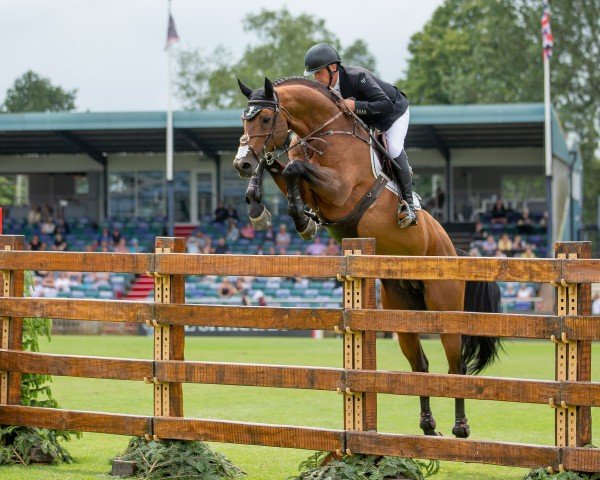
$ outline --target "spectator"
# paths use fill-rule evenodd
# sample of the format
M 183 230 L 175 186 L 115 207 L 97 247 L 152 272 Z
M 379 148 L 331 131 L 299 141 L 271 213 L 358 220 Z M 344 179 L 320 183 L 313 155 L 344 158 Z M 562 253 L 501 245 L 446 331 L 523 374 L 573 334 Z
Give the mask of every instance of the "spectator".
M 499 196 L 492 208 L 491 215 L 491 224 L 507 224 L 507 211 L 504 203 Z
M 192 254 L 196 254 L 200 253 L 206 242 L 201 231 L 198 230 L 194 235 L 190 235 L 187 240 L 186 245 L 187 252 Z
M 120 229 L 114 228 L 110 238 L 112 245 L 115 246 L 119 244 L 121 242 L 122 236 L 119 230 Z
M 268 225 L 270 226 L 264 231 L 264 235 L 263 237 L 265 242 L 274 242 L 275 238 L 275 234 L 272 225 Z
M 264 249 L 263 245 L 258 245 L 256 251 L 255 255 L 264 255 Z
M 510 239 L 507 233 L 503 233 L 500 238 L 498 242 L 498 249 L 502 252 L 506 254 L 507 254 L 512 251 L 513 247 L 513 243 Z
M 327 249 L 326 245 L 323 244 L 320 237 L 316 237 L 312 243 L 307 246 L 306 250 L 306 254 L 311 255 L 323 255 L 326 249 Z
M 242 238 L 249 239 L 251 240 L 255 238 L 256 233 L 254 229 L 251 225 L 250 223 L 246 223 L 241 229 L 240 231 L 240 235 Z
M 472 238 L 472 241 L 483 241 L 487 238 L 488 234 L 488 233 L 484 228 L 483 224 L 481 221 L 477 221 L 475 225 L 475 231 Z
M 474 246 L 469 250 L 468 255 L 474 257 L 481 257 L 482 255 L 482 254 L 479 249 L 475 246 Z
M 533 289 L 525 283 L 519 284 L 519 288 L 515 297 L 519 301 L 515 302 L 515 310 L 528 310 L 532 309 L 533 304 L 531 300 L 533 296 Z
M 514 253 L 520 253 L 524 251 L 527 246 L 527 245 L 522 239 L 521 235 L 517 234 L 514 238 L 513 242 L 512 249 Z
M 542 227 L 546 227 L 548 224 L 548 215 L 549 217 L 548 211 L 544 211 L 544 212 L 541 219 L 540 217 L 539 225 Z
M 248 289 L 248 285 L 244 279 L 243 277 L 238 277 L 235 282 L 235 289 L 237 293 L 240 293 L 245 291 Z
M 129 250 L 126 243 L 126 239 L 122 236 L 120 240 L 115 246 L 113 250 L 117 253 L 129 253 Z
M 43 288 L 41 284 L 40 278 L 36 275 L 33 275 L 32 280 L 33 278 L 33 283 L 31 288 L 30 295 L 32 297 L 43 297 Z
M 92 276 L 94 286 L 95 288 L 106 287 L 110 286 L 110 274 L 107 272 L 97 272 Z
M 70 280 L 67 272 L 61 272 L 58 277 L 55 281 L 55 286 L 58 292 L 63 292 L 68 293 L 70 292 L 71 280 Z
M 503 294 L 504 297 L 510 297 L 508 298 L 516 297 L 517 293 L 517 292 L 515 288 L 515 284 L 513 282 L 509 282 L 508 284 L 507 282 L 506 288 Z
M 224 298 L 228 298 L 234 295 L 236 292 L 235 286 L 233 285 L 229 279 L 229 278 L 225 277 L 222 281 L 218 288 L 218 293 L 219 297 Z
M 531 246 L 527 245 L 529 246 L 526 246 L 525 251 L 519 256 L 522 258 L 536 258 L 536 255 L 533 250 Z
M 502 258 L 506 258 L 507 257 L 506 253 L 498 249 L 494 254 L 494 257 Z
M 54 223 L 50 217 L 48 217 L 41 223 L 40 228 L 40 232 L 43 234 L 52 235 L 55 233 L 56 227 Z
M 269 246 L 267 251 L 267 255 L 277 255 L 277 252 L 274 246 Z
M 520 217 L 517 222 L 517 230 L 519 234 L 531 234 L 533 231 L 533 221 L 530 216 L 528 208 L 524 208 L 520 215 Z
M 40 296 L 47 297 L 55 297 L 57 293 L 54 278 L 53 272 L 48 272 L 43 276 L 42 283 L 42 295 Z
M 275 244 L 279 247 L 288 248 L 291 243 L 291 236 L 287 230 L 286 224 L 281 224 L 277 233 L 275 237 Z
M 592 315 L 600 315 L 600 293 L 598 293 L 594 295 L 592 303 Z
M 222 203 L 219 203 L 214 213 L 214 218 L 213 223 L 224 223 L 229 217 L 229 213 L 227 209 Z
M 257 290 L 253 295 L 253 300 L 257 302 L 258 306 L 267 306 L 266 298 L 265 298 L 264 294 L 261 290 Z
M 232 219 L 239 220 L 238 214 L 236 209 L 231 205 L 230 205 L 227 207 L 228 217 Z
M 55 223 L 56 225 L 56 230 L 54 230 L 58 233 L 61 233 L 62 235 L 66 235 L 70 234 L 70 227 L 69 225 L 62 216 L 57 218 Z
M 236 225 L 236 221 L 232 218 L 231 217 L 228 221 L 228 229 L 226 235 L 226 241 L 231 244 L 236 243 L 240 236 L 240 234 L 239 230 Z
M 32 237 L 31 241 L 29 243 L 29 250 L 34 251 L 41 251 L 45 250 L 46 246 L 40 239 L 38 235 L 34 234 Z
M 224 237 L 220 237 L 217 242 L 217 244 L 214 250 L 215 255 L 216 254 L 226 254 L 230 252 L 229 246 L 228 246 Z
M 40 223 L 42 219 L 42 215 L 41 208 L 38 206 L 33 206 L 28 213 L 27 221 L 30 226 L 34 226 L 40 224 Z
M 340 249 L 338 245 L 335 241 L 334 239 L 329 239 L 324 255 L 335 256 L 340 254 Z
M 205 244 L 203 248 L 202 246 L 201 253 L 204 254 L 214 254 L 215 252 L 215 248 L 212 244 L 212 240 L 210 236 L 205 238 Z
M 492 235 L 488 235 L 485 242 L 483 242 L 481 246 L 481 250 L 482 250 L 484 255 L 489 256 L 490 256 L 494 255 L 497 249 L 497 244 L 493 236 Z
M 242 305 L 246 306 L 250 306 L 252 305 L 252 301 L 249 295 L 248 290 L 243 290 L 241 293 L 241 301 Z
M 100 246 L 104 242 L 108 243 L 107 244 L 112 241 L 112 238 L 109 232 L 107 227 L 103 227 L 101 234 L 97 241 Z
M 141 251 L 139 246 L 139 242 L 137 238 L 133 238 L 131 241 L 130 253 L 140 253 Z
M 526 283 L 520 283 L 519 288 L 516 293 L 515 297 L 520 300 L 528 300 L 532 298 L 534 293 L 532 288 Z
M 68 245 L 60 233 L 56 233 L 55 238 L 52 248 L 53 251 L 66 251 L 68 247 Z

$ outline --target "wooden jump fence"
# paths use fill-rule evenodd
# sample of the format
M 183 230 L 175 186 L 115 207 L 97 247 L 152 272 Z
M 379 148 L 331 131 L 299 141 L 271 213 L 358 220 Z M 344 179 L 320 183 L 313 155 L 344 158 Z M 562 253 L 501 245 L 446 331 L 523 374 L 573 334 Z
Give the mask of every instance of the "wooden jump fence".
M 187 255 L 183 238 L 157 238 L 155 254 L 43 252 L 23 251 L 23 236 L 0 236 L 0 268 L 4 282 L 0 302 L 0 424 L 95 432 L 162 439 L 198 440 L 353 453 L 399 456 L 536 468 L 543 467 L 588 472 L 600 472 L 600 450 L 582 447 L 591 442 L 591 407 L 600 407 L 600 383 L 591 383 L 591 341 L 600 339 L 600 318 L 590 317 L 590 282 L 600 282 L 600 260 L 591 260 L 589 242 L 557 243 L 555 259 L 543 259 L 374 256 L 373 239 L 343 240 L 344 255 L 335 257 L 293 256 Z M 392 331 L 426 334 L 443 333 L 546 339 L 556 344 L 556 379 L 552 381 L 381 371 L 376 370 L 375 334 Z M 551 405 L 556 413 L 555 446 L 377 433 L 377 393 L 487 400 Z M 183 418 L 182 382 L 338 391 L 343 397 L 343 430 Z M 343 334 L 343 368 L 325 368 L 184 361 L 184 325 L 331 330 Z M 557 296 L 555 315 L 541 315 L 377 310 L 375 303 L 375 278 L 546 282 L 555 285 Z M 324 278 L 338 276 L 344 283 L 343 309 L 213 306 L 184 304 L 184 276 L 209 274 Z M 147 323 L 154 327 L 154 361 L 42 354 L 22 351 L 22 321 L 23 317 L 44 317 L 76 320 Z M 61 376 L 145 381 L 154 387 L 154 416 L 140 416 L 20 406 L 20 375 L 25 372 Z M 149 273 L 155 277 L 155 302 L 23 298 L 23 270 L 30 270 Z

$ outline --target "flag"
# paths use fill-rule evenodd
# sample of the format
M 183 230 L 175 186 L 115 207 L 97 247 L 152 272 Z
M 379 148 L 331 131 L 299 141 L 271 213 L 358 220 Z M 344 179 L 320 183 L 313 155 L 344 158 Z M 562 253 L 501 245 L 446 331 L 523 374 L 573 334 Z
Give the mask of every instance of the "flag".
M 174 21 L 172 16 L 170 12 L 169 13 L 169 19 L 167 37 L 166 45 L 165 50 L 166 50 L 173 44 L 179 42 L 179 37 L 177 33 Z
M 552 56 L 553 44 L 553 36 L 551 30 L 551 12 L 549 2 L 548 0 L 543 0 L 543 14 L 541 19 L 542 41 L 544 55 L 549 58 Z

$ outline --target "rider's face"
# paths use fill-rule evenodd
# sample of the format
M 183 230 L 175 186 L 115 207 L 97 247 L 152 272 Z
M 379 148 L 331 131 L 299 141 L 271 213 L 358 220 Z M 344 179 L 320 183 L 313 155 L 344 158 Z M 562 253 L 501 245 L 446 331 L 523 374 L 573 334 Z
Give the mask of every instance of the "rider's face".
M 327 67 L 323 67 L 323 68 L 314 73 L 315 81 L 320 84 L 326 87 L 329 86 L 330 79 L 329 74 Z M 330 70 L 334 73 L 333 79 L 331 83 L 331 87 L 337 83 L 337 76 L 339 75 L 337 71 L 337 66 L 338 65 L 334 64 L 329 65 Z

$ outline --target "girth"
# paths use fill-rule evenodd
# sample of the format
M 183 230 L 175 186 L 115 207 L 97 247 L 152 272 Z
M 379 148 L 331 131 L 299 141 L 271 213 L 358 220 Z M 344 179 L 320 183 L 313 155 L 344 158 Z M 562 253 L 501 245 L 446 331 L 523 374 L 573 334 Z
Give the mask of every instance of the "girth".
M 357 226 L 366 211 L 378 198 L 388 183 L 388 179 L 382 175 L 379 175 L 370 189 L 361 199 L 349 214 L 334 222 L 329 222 L 322 218 L 322 225 L 327 228 L 331 236 L 339 242 L 344 238 L 356 238 L 358 235 Z

